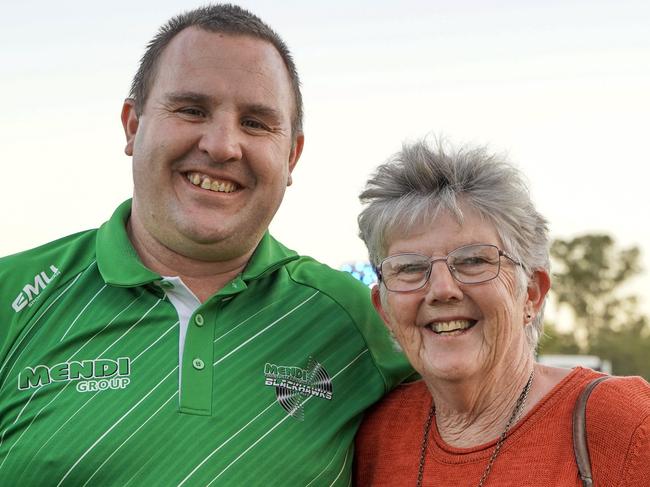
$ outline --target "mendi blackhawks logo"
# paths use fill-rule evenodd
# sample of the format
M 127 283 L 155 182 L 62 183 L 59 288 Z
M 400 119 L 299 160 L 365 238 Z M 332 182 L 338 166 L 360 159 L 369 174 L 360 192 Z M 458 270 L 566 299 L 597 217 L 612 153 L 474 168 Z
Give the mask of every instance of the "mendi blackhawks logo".
M 333 396 L 331 378 L 323 366 L 310 356 L 306 369 L 295 366 L 288 366 L 266 363 L 264 369 L 265 385 L 275 388 L 277 401 L 288 414 L 299 421 L 304 421 L 304 403 L 312 398 L 331 400 Z

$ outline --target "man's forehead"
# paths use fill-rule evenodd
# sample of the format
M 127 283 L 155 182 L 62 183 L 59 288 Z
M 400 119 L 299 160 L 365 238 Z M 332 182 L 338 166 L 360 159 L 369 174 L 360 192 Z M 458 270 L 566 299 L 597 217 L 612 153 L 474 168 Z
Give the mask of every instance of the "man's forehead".
M 161 54 L 160 59 L 162 63 L 171 61 L 176 55 L 180 55 L 181 60 L 189 61 L 197 59 L 206 59 L 208 55 L 217 56 L 222 52 L 224 56 L 246 49 L 249 56 L 253 55 L 263 61 L 281 66 L 287 71 L 283 60 L 279 52 L 271 42 L 251 35 L 207 30 L 196 26 L 192 26 L 182 30 L 172 38 Z M 176 63 L 179 59 L 174 59 Z
M 198 83 L 199 75 L 212 69 L 234 72 L 241 71 L 241 77 L 247 81 L 252 77 L 258 81 L 261 89 L 268 89 L 270 95 L 274 93 L 290 97 L 290 105 L 294 105 L 291 80 L 288 70 L 279 52 L 269 41 L 248 35 L 214 32 L 190 26 L 177 34 L 169 43 L 159 57 L 152 82 L 152 91 L 156 91 L 156 85 L 165 84 L 165 77 L 186 80 L 191 86 L 194 75 Z

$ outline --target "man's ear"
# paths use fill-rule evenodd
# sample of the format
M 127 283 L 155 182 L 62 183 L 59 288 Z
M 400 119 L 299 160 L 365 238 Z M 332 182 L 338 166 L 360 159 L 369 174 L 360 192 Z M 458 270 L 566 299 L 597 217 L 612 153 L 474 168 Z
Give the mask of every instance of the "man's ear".
M 528 283 L 527 290 L 527 297 L 525 305 L 525 313 L 529 314 L 534 318 L 539 312 L 544 302 L 544 300 L 550 288 L 551 282 L 550 277 L 547 271 L 543 269 L 536 269 L 533 273 Z
M 388 328 L 390 329 L 390 323 L 388 314 L 381 301 L 381 297 L 379 288 L 380 284 L 376 284 L 371 290 L 371 297 L 372 303 L 374 307 Z
M 126 98 L 123 104 L 121 115 L 121 119 L 126 138 L 126 142 L 125 151 L 126 155 L 131 156 L 133 155 L 133 148 L 135 136 L 136 135 L 139 123 L 139 119 L 136 113 L 135 106 L 135 101 L 130 98 Z
M 304 133 L 297 136 L 290 153 L 289 162 L 289 173 L 287 182 L 287 186 L 290 186 L 292 183 L 292 178 L 291 174 L 293 171 L 302 153 L 304 145 Z

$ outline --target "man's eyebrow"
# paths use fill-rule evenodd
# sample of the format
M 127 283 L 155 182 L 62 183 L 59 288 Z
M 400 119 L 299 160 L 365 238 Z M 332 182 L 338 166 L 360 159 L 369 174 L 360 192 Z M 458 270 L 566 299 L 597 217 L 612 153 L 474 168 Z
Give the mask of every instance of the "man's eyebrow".
M 204 94 L 193 92 L 173 92 L 165 95 L 166 101 L 170 103 L 191 103 L 201 105 L 206 105 L 212 102 L 212 98 Z
M 264 118 L 270 119 L 277 122 L 281 122 L 283 117 L 280 111 L 267 105 L 254 103 L 245 105 L 242 108 L 243 113 Z

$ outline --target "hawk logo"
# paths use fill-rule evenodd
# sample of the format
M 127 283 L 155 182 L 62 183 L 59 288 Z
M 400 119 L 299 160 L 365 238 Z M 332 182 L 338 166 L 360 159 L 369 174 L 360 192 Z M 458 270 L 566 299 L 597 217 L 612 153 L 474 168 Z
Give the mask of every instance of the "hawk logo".
M 300 421 L 304 421 L 304 409 L 303 404 L 307 398 L 314 397 L 329 400 L 333 398 L 331 379 L 329 375 L 322 365 L 310 357 L 306 369 L 294 366 L 284 366 L 266 363 L 264 368 L 265 386 L 275 387 L 277 400 L 284 410 L 291 416 Z

